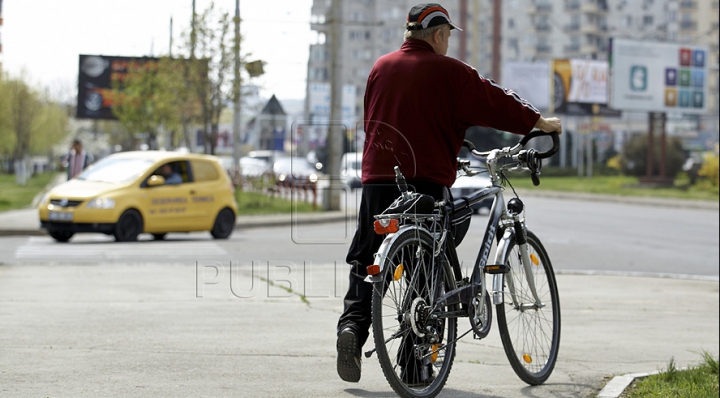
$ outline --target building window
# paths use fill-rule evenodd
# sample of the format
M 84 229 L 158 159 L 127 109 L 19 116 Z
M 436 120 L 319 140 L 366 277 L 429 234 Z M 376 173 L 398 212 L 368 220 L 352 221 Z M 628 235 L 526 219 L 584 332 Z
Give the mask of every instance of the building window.
M 643 25 L 645 26 L 649 26 L 653 24 L 653 16 L 651 15 L 645 15 L 643 18 Z

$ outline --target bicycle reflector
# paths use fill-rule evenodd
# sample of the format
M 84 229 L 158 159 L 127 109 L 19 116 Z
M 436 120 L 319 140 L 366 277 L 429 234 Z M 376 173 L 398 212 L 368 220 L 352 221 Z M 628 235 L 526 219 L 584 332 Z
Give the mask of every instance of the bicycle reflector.
M 380 235 L 385 234 L 398 232 L 399 228 L 399 221 L 396 219 L 383 219 L 374 221 L 374 229 L 375 233 Z
M 380 266 L 377 264 L 366 266 L 367 274 L 372 276 L 376 275 L 380 273 Z

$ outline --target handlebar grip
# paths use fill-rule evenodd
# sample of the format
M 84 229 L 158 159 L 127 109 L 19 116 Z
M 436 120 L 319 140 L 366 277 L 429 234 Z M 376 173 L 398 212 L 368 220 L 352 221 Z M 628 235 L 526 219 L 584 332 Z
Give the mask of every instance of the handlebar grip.
M 543 159 L 548 158 L 554 155 L 559 149 L 560 144 L 558 132 L 554 132 L 546 133 L 540 130 L 533 130 L 527 135 L 522 138 L 519 144 L 524 147 L 531 139 L 542 136 L 549 136 L 552 138 L 553 144 L 552 148 L 545 152 L 538 152 L 535 156 L 539 159 Z
M 468 140 L 464 140 L 463 145 L 466 148 L 472 152 L 472 151 L 476 150 L 476 148 L 472 142 Z

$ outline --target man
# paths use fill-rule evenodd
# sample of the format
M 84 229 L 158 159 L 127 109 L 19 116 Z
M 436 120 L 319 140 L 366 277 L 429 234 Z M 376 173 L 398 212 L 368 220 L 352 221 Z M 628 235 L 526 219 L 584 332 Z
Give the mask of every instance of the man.
M 92 155 L 85 151 L 80 140 L 74 139 L 71 145 L 70 150 L 66 156 L 68 177 L 69 180 L 77 176 L 88 166 L 92 163 L 93 159 Z
M 362 166 L 363 191 L 359 212 L 358 227 L 345 260 L 351 265 L 349 288 L 344 300 L 344 311 L 338 322 L 337 371 L 342 379 L 349 382 L 359 382 L 361 369 L 361 349 L 368 337 L 371 317 L 372 284 L 363 281 L 367 275 L 366 267 L 371 264 L 383 238 L 373 232 L 373 216 L 384 210 L 400 195 L 394 180 L 394 166 L 398 166 L 412 188 L 417 192 L 443 199 L 456 178 L 457 156 L 462 145 L 466 129 L 472 126 L 485 126 L 524 135 L 534 128 L 547 132 L 561 132 L 561 121 L 556 118 L 543 118 L 533 106 L 512 92 L 479 75 L 475 69 L 460 61 L 446 56 L 452 29 L 461 30 L 451 20 L 447 11 L 437 3 L 417 5 L 410 10 L 407 19 L 405 41 L 399 50 L 379 58 L 370 73 L 365 94 L 365 137 Z
M 166 185 L 172 185 L 179 184 L 183 183 L 183 179 L 181 175 L 174 171 L 170 163 L 168 163 L 161 166 L 155 174 L 163 176 Z

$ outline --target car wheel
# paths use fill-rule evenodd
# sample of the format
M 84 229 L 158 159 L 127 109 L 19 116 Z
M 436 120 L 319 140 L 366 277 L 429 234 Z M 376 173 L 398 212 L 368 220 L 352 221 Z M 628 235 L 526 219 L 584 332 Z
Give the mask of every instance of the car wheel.
M 114 234 L 116 241 L 124 242 L 129 241 L 136 241 L 143 228 L 143 221 L 142 217 L 138 211 L 133 209 L 125 211 L 121 216 L 116 224 Z
M 74 234 L 74 232 L 68 231 L 60 231 L 54 230 L 56 231 L 49 231 L 49 235 L 56 241 L 58 242 L 65 243 L 69 241 L 70 239 Z
M 228 208 L 223 208 L 218 214 L 214 223 L 213 229 L 211 231 L 211 235 L 216 239 L 227 239 L 231 234 L 235 226 L 235 215 L 233 211 Z
M 164 240 L 167 234 L 165 233 L 157 233 L 152 235 L 154 239 L 155 240 Z

